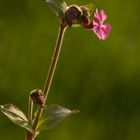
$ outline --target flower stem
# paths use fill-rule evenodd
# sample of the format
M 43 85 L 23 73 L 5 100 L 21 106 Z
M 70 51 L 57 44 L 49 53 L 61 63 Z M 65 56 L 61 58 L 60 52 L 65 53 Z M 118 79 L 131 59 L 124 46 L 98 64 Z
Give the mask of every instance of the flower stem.
M 34 140 L 34 135 L 32 134 L 28 131 L 27 132 L 26 139 L 24 140 Z
M 58 60 L 61 49 L 63 39 L 65 31 L 67 26 L 65 24 L 61 23 L 60 24 L 59 31 L 57 40 L 56 45 L 53 56 L 52 55 L 52 59 L 48 73 L 48 75 L 45 83 L 43 92 L 45 97 L 43 105 L 44 106 L 46 102 L 50 88 L 54 74 Z M 33 127 L 34 131 L 36 131 L 38 126 L 39 118 L 40 120 L 43 110 L 43 108 L 41 107 L 39 107 L 38 110 L 34 123 Z

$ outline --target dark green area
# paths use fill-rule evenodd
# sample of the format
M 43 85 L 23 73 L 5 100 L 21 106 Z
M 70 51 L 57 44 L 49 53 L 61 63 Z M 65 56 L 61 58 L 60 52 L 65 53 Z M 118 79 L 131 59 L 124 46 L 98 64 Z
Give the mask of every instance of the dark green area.
M 111 1 L 96 0 L 96 6 L 104 9 L 109 17 L 107 21 L 112 24 L 112 30 L 109 38 L 105 41 L 99 41 L 92 31 L 87 31 L 80 27 L 67 30 L 61 54 L 51 89 L 48 99 L 48 104 L 58 104 L 73 109 L 79 109 L 80 111 L 79 115 L 74 115 L 65 120 L 62 124 L 51 130 L 43 132 L 38 138 L 38 140 L 122 140 L 140 140 L 140 24 L 140 15 L 139 0 L 109 0 Z M 54 14 L 48 9 L 43 0 L 0 0 L 0 104 L 13 103 L 22 109 L 27 112 L 28 95 L 30 91 L 36 88 L 42 89 L 44 84 L 54 47 L 58 29 L 58 20 Z M 0 112 L 0 140 L 24 140 L 25 131 L 21 128 L 13 124 Z M 67 0 L 68 4 L 78 3 L 79 4 L 84 4 L 92 2 L 91 0 L 84 1 L 76 0 Z

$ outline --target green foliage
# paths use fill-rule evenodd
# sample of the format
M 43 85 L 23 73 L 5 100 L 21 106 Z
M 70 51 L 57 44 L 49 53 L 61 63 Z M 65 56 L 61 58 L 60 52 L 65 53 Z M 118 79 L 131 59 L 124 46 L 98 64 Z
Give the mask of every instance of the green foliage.
M 38 131 L 43 131 L 41 130 L 49 129 L 53 128 L 61 122 L 67 117 L 72 114 L 78 113 L 80 111 L 76 110 L 71 111 L 71 110 L 66 108 L 59 105 L 48 105 L 46 106 L 45 106 L 42 117 L 39 123 L 38 127 Z
M 28 130 L 33 133 L 33 130 L 31 125 L 30 125 L 26 116 L 21 110 L 14 105 L 12 104 L 8 104 L 4 105 L 1 105 L 0 107 L 0 111 L 14 123 L 17 125 L 22 127 L 26 129 L 27 130 Z

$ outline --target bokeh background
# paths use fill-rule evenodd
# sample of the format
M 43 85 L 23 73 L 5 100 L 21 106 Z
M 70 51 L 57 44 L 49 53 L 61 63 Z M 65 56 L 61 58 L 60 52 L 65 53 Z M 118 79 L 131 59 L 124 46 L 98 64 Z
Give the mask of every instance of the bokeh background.
M 106 41 L 99 41 L 92 31 L 87 31 L 80 27 L 67 30 L 61 54 L 51 89 L 48 99 L 48 104 L 58 104 L 73 109 L 79 109 L 80 113 L 72 116 L 65 120 L 62 124 L 51 130 L 43 132 L 36 140 L 112 140 L 140 140 L 140 15 L 139 0 L 113 0 L 107 1 L 99 0 L 93 1 L 89 0 L 85 1 L 79 0 L 67 0 L 67 4 L 85 4 L 94 2 L 99 9 L 104 8 L 109 18 L 108 18 L 107 22 L 111 23 L 112 29 L 110 36 Z M 20 107 L 23 111 L 27 112 L 28 95 L 30 91 L 36 88 L 42 89 L 44 84 L 54 47 L 58 29 L 58 19 L 48 8 L 43 0 L 0 0 L 0 104 L 12 103 Z M 13 124 L 0 112 L 0 140 L 24 140 L 25 130 Z

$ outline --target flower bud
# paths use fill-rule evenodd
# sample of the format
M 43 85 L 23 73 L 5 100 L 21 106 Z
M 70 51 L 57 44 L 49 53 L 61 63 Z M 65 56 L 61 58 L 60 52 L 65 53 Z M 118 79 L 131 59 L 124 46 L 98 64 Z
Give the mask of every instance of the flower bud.
M 81 10 L 82 10 L 82 14 L 80 18 L 81 24 L 89 24 L 90 22 L 90 16 L 89 9 L 84 6 L 80 6 Z
M 34 104 L 38 104 L 38 105 L 42 106 L 44 102 L 44 95 L 42 91 L 38 89 L 34 89 L 36 90 L 31 91 L 30 96 Z
M 65 19 L 68 26 L 71 27 L 73 23 L 74 24 L 83 24 L 81 25 L 85 24 L 89 24 L 90 22 L 90 18 L 89 18 L 90 16 L 89 9 L 84 6 L 82 6 L 72 5 L 68 7 L 65 13 Z
M 73 25 L 71 24 L 75 24 L 79 23 L 79 19 L 82 14 L 82 11 L 80 7 L 76 5 L 72 5 L 68 7 L 65 13 L 65 19 L 68 26 L 70 27 Z

